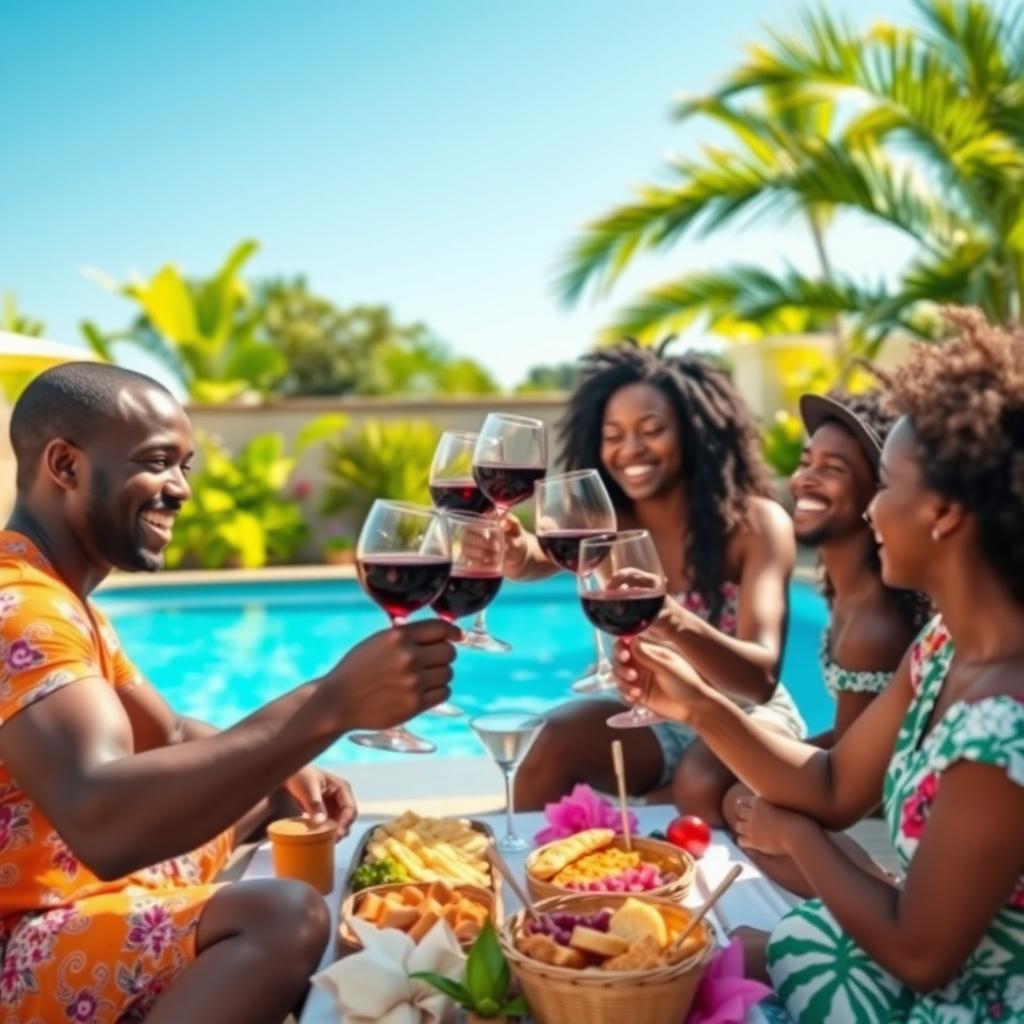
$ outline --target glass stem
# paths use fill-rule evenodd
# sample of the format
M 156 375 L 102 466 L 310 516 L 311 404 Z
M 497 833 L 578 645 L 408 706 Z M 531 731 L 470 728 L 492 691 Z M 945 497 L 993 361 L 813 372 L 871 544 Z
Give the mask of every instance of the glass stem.
M 506 825 L 507 838 L 515 838 L 514 823 L 514 786 L 515 768 L 504 769 L 504 776 L 506 795 L 506 809 L 507 827 Z
M 474 634 L 483 635 L 487 633 L 485 614 L 485 610 L 478 612 L 473 624 L 472 631 Z

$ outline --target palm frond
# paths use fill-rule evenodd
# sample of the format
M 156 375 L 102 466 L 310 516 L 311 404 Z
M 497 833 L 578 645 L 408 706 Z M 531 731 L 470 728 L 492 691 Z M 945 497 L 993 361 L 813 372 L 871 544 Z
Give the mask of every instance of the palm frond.
M 628 336 L 647 341 L 682 330 L 701 318 L 709 329 L 735 337 L 758 337 L 785 324 L 791 328 L 799 322 L 801 329 L 822 329 L 843 313 L 855 313 L 888 297 L 883 288 L 867 288 L 842 277 L 827 281 L 803 276 L 791 267 L 778 276 L 756 266 L 737 266 L 718 271 L 693 273 L 648 291 L 635 303 L 622 310 L 601 334 L 601 342 L 612 342 Z

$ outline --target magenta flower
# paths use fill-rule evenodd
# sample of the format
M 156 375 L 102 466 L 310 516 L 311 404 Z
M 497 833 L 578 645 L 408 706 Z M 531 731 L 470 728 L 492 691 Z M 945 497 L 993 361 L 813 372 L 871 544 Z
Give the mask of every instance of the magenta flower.
M 901 831 L 904 836 L 913 839 L 919 839 L 924 830 L 930 807 L 934 800 L 937 793 L 939 778 L 937 773 L 932 772 L 921 780 L 915 794 L 904 805 L 902 812 Z
M 618 832 L 622 832 L 622 819 L 618 808 L 609 801 L 598 796 L 588 784 L 577 784 L 569 795 L 554 803 L 546 804 L 545 813 L 549 825 L 536 834 L 535 841 L 540 845 L 570 836 L 591 828 L 606 828 Z M 630 833 L 635 834 L 638 824 L 635 814 L 628 812 Z
M 707 968 L 699 984 L 691 1010 L 686 1019 L 688 1024 L 741 1024 L 746 1018 L 748 1009 L 772 993 L 772 989 L 768 985 L 744 977 L 744 957 L 742 944 L 738 939 L 734 939 L 717 954 Z
M 96 995 L 86 990 L 81 990 L 70 1005 L 66 1006 L 65 1013 L 72 1021 L 79 1021 L 85 1024 L 95 1019 L 97 1004 Z

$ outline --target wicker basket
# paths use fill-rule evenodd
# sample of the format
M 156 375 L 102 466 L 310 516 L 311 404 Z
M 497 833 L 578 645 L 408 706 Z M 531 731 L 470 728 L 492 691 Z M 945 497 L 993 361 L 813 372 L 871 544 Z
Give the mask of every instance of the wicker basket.
M 691 957 L 673 966 L 646 971 L 608 972 L 597 969 L 576 970 L 548 965 L 527 957 L 518 950 L 514 940 L 524 927 L 526 912 L 521 911 L 505 922 L 499 933 L 502 948 L 514 976 L 537 1024 L 565 1024 L 571 1020 L 589 1024 L 680 1024 L 688 1013 L 704 970 L 714 951 L 714 936 L 706 920 L 698 926 L 706 938 L 703 947 Z M 546 912 L 593 913 L 603 908 L 615 907 L 630 898 L 630 894 L 601 894 L 596 893 L 548 899 L 537 905 L 537 909 Z M 643 898 L 645 902 L 654 905 L 668 918 L 678 917 L 679 927 L 688 922 L 690 912 L 671 900 Z
M 408 887 L 415 888 L 425 892 L 432 884 L 411 882 L 372 886 L 351 894 L 342 902 L 337 937 L 337 949 L 339 957 L 362 950 L 362 944 L 349 923 L 354 914 L 360 900 L 371 892 L 382 897 L 391 892 L 400 891 Z M 496 892 L 481 887 L 469 885 L 453 885 L 452 890 L 487 908 L 490 917 L 496 928 L 500 926 L 502 919 L 502 910 L 500 898 Z M 465 942 L 463 946 L 468 947 L 472 942 Z
M 649 861 L 675 873 L 677 877 L 674 881 L 651 891 L 632 895 L 680 900 L 684 899 L 695 879 L 696 866 L 693 857 L 685 851 L 667 842 L 644 837 L 633 837 L 631 841 L 633 849 L 641 854 L 642 860 Z M 527 859 L 525 867 L 527 886 L 530 895 L 534 901 L 560 896 L 577 895 L 578 891 L 569 889 L 535 877 L 532 872 L 532 866 L 543 851 L 553 844 L 548 844 L 532 852 Z M 626 850 L 625 837 L 616 835 L 609 847 L 621 850 Z

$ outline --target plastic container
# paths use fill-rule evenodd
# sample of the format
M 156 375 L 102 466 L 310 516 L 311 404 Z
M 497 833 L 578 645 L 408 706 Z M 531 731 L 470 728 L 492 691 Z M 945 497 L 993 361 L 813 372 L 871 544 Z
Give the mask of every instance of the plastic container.
M 280 878 L 288 878 L 306 882 L 322 894 L 328 894 L 333 890 L 334 871 L 335 827 L 333 822 L 328 821 L 322 824 L 315 824 L 305 817 L 298 816 L 274 821 L 266 829 L 271 842 L 275 875 Z

